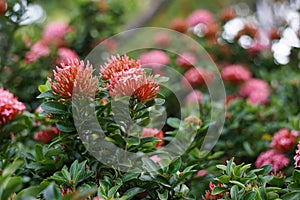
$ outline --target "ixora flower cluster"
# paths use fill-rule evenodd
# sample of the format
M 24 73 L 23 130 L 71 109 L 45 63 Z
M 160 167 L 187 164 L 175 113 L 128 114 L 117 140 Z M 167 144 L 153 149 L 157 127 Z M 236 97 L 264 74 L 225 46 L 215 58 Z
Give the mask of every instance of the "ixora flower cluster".
M 23 103 L 18 101 L 18 100 L 13 94 L 8 91 L 3 89 L 4 88 L 0 88 L 0 97 L 1 95 L 0 102 L 0 126 L 4 125 L 3 124 L 8 122 L 13 119 L 16 115 L 21 114 L 23 113 L 26 108 L 25 107 Z
M 66 47 L 67 43 L 65 37 L 65 36 L 73 31 L 72 27 L 66 23 L 62 21 L 55 21 L 50 23 L 45 27 L 43 31 L 43 38 L 33 44 L 32 43 L 26 35 L 23 38 L 25 45 L 31 49 L 25 53 L 25 58 L 27 63 L 32 63 L 43 57 L 47 57 L 50 55 L 51 51 L 51 47 L 54 46 L 57 50 L 57 54 L 56 63 L 58 64 L 63 63 L 68 61 L 68 59 L 74 59 L 78 58 L 78 56 L 76 52 Z
M 143 70 L 139 61 L 135 61 L 131 59 L 126 55 L 122 57 L 120 56 L 115 57 L 111 57 L 105 65 L 106 66 L 101 66 L 100 71 L 101 71 L 100 76 L 103 80 L 107 81 L 106 87 L 108 90 L 111 97 L 115 97 L 117 95 L 132 96 L 137 98 L 141 102 L 148 102 L 154 100 L 159 90 L 159 83 L 155 83 L 155 81 L 152 76 L 147 77 L 145 72 Z

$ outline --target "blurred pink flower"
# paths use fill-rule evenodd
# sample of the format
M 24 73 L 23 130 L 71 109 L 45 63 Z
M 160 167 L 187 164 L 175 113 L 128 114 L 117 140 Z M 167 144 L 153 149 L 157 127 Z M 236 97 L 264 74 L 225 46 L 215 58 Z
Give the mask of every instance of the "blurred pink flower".
M 241 65 L 237 65 L 233 64 L 235 65 L 229 65 L 223 68 L 221 74 L 223 80 L 234 83 L 238 83 L 244 81 L 249 80 L 251 77 L 252 76 L 250 71 L 245 67 Z
M 101 64 L 100 69 L 100 76 L 103 80 L 107 80 L 111 79 L 114 75 L 114 73 L 120 72 L 122 71 L 126 71 L 133 68 L 139 68 L 141 67 L 140 60 L 136 61 L 132 59 L 128 59 L 130 58 L 126 55 L 122 56 L 118 55 L 117 56 L 113 56 L 110 58 L 108 58 L 108 60 L 104 65 L 103 67 Z
M 154 38 L 154 41 L 155 45 L 162 47 L 164 47 L 170 45 L 171 41 L 171 40 L 170 36 L 166 33 L 162 32 L 160 32 L 156 34 Z
M 35 110 L 36 113 L 42 113 L 44 110 L 40 107 L 42 106 L 38 106 Z
M 150 67 L 156 69 L 160 69 L 166 65 L 170 62 L 169 56 L 163 51 L 159 50 L 153 50 L 148 52 L 147 52 L 140 55 L 139 59 L 143 67 Z
M 196 177 L 201 177 L 207 174 L 207 171 L 205 170 L 199 170 L 195 176 Z
M 254 78 L 253 78 L 251 79 L 250 79 L 240 87 L 239 91 L 239 95 L 242 97 L 248 97 L 249 101 L 249 103 L 253 104 L 257 104 L 257 103 L 261 104 L 265 104 L 268 102 L 268 98 L 270 94 L 270 89 L 268 83 L 262 80 Z
M 199 85 L 204 83 L 209 84 L 214 78 L 213 74 L 206 69 L 204 68 L 198 67 L 196 68 L 192 68 L 185 72 L 184 77 L 182 81 L 183 86 L 187 87 L 189 84 L 193 87 L 195 87 Z
M 156 155 L 152 156 L 149 158 L 156 163 L 161 161 L 162 159 Z
M 276 172 L 282 169 L 288 165 L 289 164 L 289 160 L 284 154 L 277 151 L 273 149 L 272 149 L 261 153 L 258 157 L 255 163 L 256 167 L 259 168 L 265 165 L 271 164 L 272 166 L 272 171 L 275 172 Z
M 184 102 L 186 104 L 197 103 L 201 104 L 202 100 L 202 95 L 200 91 L 198 90 L 194 90 L 191 92 L 185 97 Z
M 188 68 L 195 65 L 197 63 L 197 59 L 195 55 L 194 54 L 189 52 L 184 52 L 186 53 L 183 53 L 177 57 L 176 62 L 177 65 Z
M 295 164 L 294 162 L 295 168 L 299 168 L 300 166 L 300 140 L 297 146 L 296 155 L 295 154 L 294 158 Z
M 114 73 L 112 78 L 110 79 L 110 83 L 106 86 L 109 91 L 110 96 L 114 98 L 116 95 L 120 94 L 126 96 L 134 97 L 136 98 L 141 102 L 146 102 L 154 100 L 159 90 L 159 83 L 155 83 L 155 81 L 152 76 L 148 77 L 146 75 L 141 68 L 133 68 L 131 69 L 126 71 L 122 71 L 117 73 Z
M 27 63 L 31 63 L 36 61 L 37 60 L 42 57 L 46 57 L 50 54 L 50 50 L 48 46 L 48 43 L 44 40 L 39 40 L 31 47 L 30 51 L 26 52 L 25 55 L 25 59 Z
M 269 92 L 265 91 L 255 91 L 249 94 L 251 95 L 248 96 L 248 100 L 250 104 L 254 105 L 259 104 L 264 104 L 268 103 Z
M 66 63 L 69 61 L 67 60 L 73 59 L 77 59 L 79 58 L 76 52 L 68 48 L 62 47 L 63 48 L 59 48 L 57 52 L 58 56 L 58 58 L 56 60 L 56 64 L 59 65 L 62 63 Z
M 277 150 L 283 151 L 287 151 L 293 148 L 296 140 L 299 135 L 298 131 L 292 130 L 293 131 L 289 131 L 288 129 L 280 129 L 273 137 L 271 144 L 272 147 Z
M 46 143 L 51 141 L 53 137 L 54 137 L 59 134 L 59 130 L 55 127 L 48 127 L 44 130 L 41 130 L 36 133 L 35 132 L 34 139 L 36 140 L 43 143 Z
M 141 138 L 150 137 L 154 137 L 162 140 L 156 144 L 156 147 L 162 146 L 164 143 L 163 139 L 164 135 L 162 130 L 159 130 L 155 128 L 143 128 L 141 136 Z
M 18 101 L 18 99 L 11 93 L 7 90 L 5 90 L 2 88 L 0 88 L 0 97 L 1 95 L 0 102 L 0 126 L 9 121 L 13 119 L 16 115 L 21 114 L 22 114 L 25 109 L 26 109 L 23 103 Z
M 72 27 L 71 27 L 66 23 L 62 21 L 54 21 L 46 25 L 43 32 L 43 39 L 46 41 L 50 42 L 54 42 L 54 43 L 64 39 L 65 35 L 71 31 L 72 31 Z
M 188 16 L 187 21 L 188 27 L 192 27 L 196 25 L 201 23 L 207 25 L 213 23 L 214 23 L 214 17 L 212 13 L 206 10 L 200 9 L 195 11 Z
M 49 81 L 54 94 L 60 97 L 60 101 L 71 101 L 73 96 L 73 89 L 75 90 L 76 98 L 92 98 L 94 94 L 95 89 L 98 84 L 98 79 L 92 75 L 93 71 L 93 67 L 88 62 L 85 67 L 84 62 L 76 59 L 72 59 L 67 63 L 63 63 L 60 67 L 56 67 L 56 71 L 53 70 L 54 77 L 54 81 L 48 77 L 48 81 Z

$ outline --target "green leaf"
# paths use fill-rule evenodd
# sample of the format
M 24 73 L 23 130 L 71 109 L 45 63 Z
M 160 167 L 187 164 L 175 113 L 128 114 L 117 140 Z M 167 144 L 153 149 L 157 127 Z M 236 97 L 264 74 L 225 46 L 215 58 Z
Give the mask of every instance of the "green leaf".
M 56 123 L 56 127 L 61 131 L 67 133 L 73 132 L 77 130 L 76 129 L 73 124 L 67 125 L 68 124 L 64 124 Z
M 22 178 L 22 177 L 17 176 L 15 177 L 7 177 L 4 181 L 4 183 L 1 183 L 0 186 L 0 199 L 8 199 L 11 195 L 12 194 L 16 192 L 22 188 L 22 183 L 23 185 Z
M 229 177 L 231 175 L 231 171 L 233 168 L 234 163 L 233 162 L 234 158 L 231 159 L 231 160 L 227 162 L 226 171 L 226 172 Z
M 165 99 L 160 98 L 156 98 L 155 100 L 155 104 L 158 105 L 163 105 L 165 103 Z
M 161 83 L 169 81 L 169 77 L 167 77 L 161 76 L 157 78 L 156 81 Z
M 49 90 L 48 86 L 46 85 L 40 85 L 39 84 L 38 89 L 41 93 L 43 93 Z
M 272 171 L 272 165 L 265 165 L 263 166 L 259 169 L 263 169 L 256 174 L 260 175 L 265 175 Z
M 44 158 L 43 151 L 43 147 L 41 145 L 37 144 L 35 147 L 36 160 L 39 161 L 43 160 Z
M 168 190 L 166 190 L 162 193 L 159 193 L 157 190 L 157 192 L 159 199 L 160 200 L 168 200 Z
M 253 200 L 257 198 L 255 198 L 256 196 L 256 192 L 255 191 L 251 191 L 251 192 L 245 195 L 244 199 L 247 200 Z
M 216 165 L 216 168 L 221 169 L 221 170 L 226 171 L 226 166 L 224 165 Z
M 122 185 L 117 185 L 111 188 L 110 189 L 108 192 L 108 197 L 113 198 L 115 194 L 116 194 L 118 190 Z
M 23 163 L 23 161 L 17 160 L 15 160 L 15 161 L 3 170 L 2 174 L 3 178 L 5 176 L 11 176 L 18 168 L 19 170 L 19 168 Z
M 140 143 L 140 138 L 138 137 L 129 137 L 124 140 L 129 144 L 127 145 L 139 145 Z
M 32 186 L 21 191 L 17 194 L 16 199 L 17 200 L 21 200 L 25 198 L 26 197 L 36 197 L 46 188 L 48 184 L 39 184 L 41 185 Z
M 157 173 L 158 169 L 158 167 L 156 163 L 152 160 L 148 158 L 142 158 L 143 164 L 144 162 L 144 167 L 148 172 L 152 173 L 154 173 L 152 172 Z
M 134 173 L 129 172 L 125 173 L 122 177 L 122 181 L 124 182 L 127 182 L 138 178 L 140 174 L 141 173 Z
M 300 193 L 300 184 L 298 183 L 293 183 L 289 185 L 288 184 L 288 189 L 292 191 L 299 191 Z
M 215 180 L 221 183 L 225 183 L 225 184 L 229 183 L 230 177 L 231 176 L 226 175 L 222 175 L 222 176 L 215 178 Z
M 181 164 L 182 166 L 182 161 L 180 157 L 176 158 L 169 166 L 169 173 L 172 174 L 173 174 L 180 170 Z
M 180 127 L 181 121 L 180 119 L 176 118 L 168 118 L 167 120 L 167 124 L 172 127 L 178 129 Z
M 292 192 L 288 193 L 282 196 L 281 199 L 284 200 L 299 200 L 300 198 L 300 192 Z
M 43 192 L 43 193 L 45 200 L 57 200 L 62 198 L 62 195 L 60 189 L 53 183 L 51 183 Z
M 42 104 L 41 103 L 41 108 L 47 113 L 59 114 L 63 114 L 67 113 L 67 109 L 65 105 L 61 103 L 57 102 L 53 102 L 55 101 L 51 102 L 46 102 Z
M 55 98 L 56 97 L 52 92 L 52 90 L 48 90 L 44 92 L 43 92 L 39 95 L 35 98 L 41 99 L 44 98 Z
M 135 188 L 132 188 L 126 191 L 123 195 L 124 196 L 125 196 L 127 200 L 131 199 L 132 198 L 138 194 L 144 192 L 145 190 L 145 189 L 137 187 L 133 187 Z
M 233 180 L 230 180 L 229 182 L 238 186 L 242 188 L 245 188 L 244 184 L 241 183 L 241 182 Z
M 223 187 L 219 187 L 218 186 L 214 187 L 212 191 L 212 195 L 216 195 L 224 192 L 228 190 L 227 189 Z
M 230 190 L 230 195 L 232 199 L 237 199 L 238 192 L 238 188 L 237 185 L 234 185 Z

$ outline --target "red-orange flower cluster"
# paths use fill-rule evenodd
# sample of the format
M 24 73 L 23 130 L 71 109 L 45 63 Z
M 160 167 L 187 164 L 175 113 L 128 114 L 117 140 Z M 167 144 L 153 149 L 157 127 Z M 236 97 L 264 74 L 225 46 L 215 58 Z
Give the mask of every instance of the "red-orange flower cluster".
M 241 65 L 233 64 L 234 65 L 229 65 L 222 69 L 221 75 L 223 79 L 224 80 L 233 83 L 239 83 L 243 81 L 249 80 L 251 77 L 252 76 L 250 71 L 245 67 Z
M 141 66 L 140 62 L 129 58 L 127 55 L 122 56 L 116 55 L 118 56 L 112 56 L 112 57 L 108 59 L 108 61 L 104 66 L 100 66 L 100 77 L 104 80 L 108 80 L 112 78 L 114 74 L 115 73 L 123 71 L 126 71 L 132 68 L 140 68 Z
M 281 151 L 287 151 L 293 148 L 295 144 L 296 140 L 299 135 L 299 132 L 295 130 L 289 131 L 289 130 L 285 128 L 286 129 L 281 129 L 274 135 L 272 140 L 271 145 L 274 149 Z
M 25 109 L 25 107 L 23 103 L 18 101 L 17 98 L 15 98 L 13 94 L 8 91 L 3 89 L 4 88 L 0 88 L 0 97 L 1 95 L 0 102 L 0 126 L 9 121 L 13 119 L 17 114 L 22 114 Z
M 148 102 L 155 99 L 157 94 L 159 90 L 159 83 L 156 83 L 152 75 L 147 77 L 145 72 L 141 68 L 139 61 L 131 60 L 125 55 L 125 56 L 112 57 L 106 65 L 101 67 L 101 73 L 100 75 L 103 80 L 108 80 L 107 88 L 109 91 L 110 96 L 114 98 L 115 96 L 120 95 L 128 96 L 136 98 L 141 102 Z
M 189 84 L 193 87 L 195 87 L 201 84 L 206 83 L 208 84 L 211 83 L 212 80 L 213 82 L 214 76 L 211 72 L 204 68 L 198 67 L 196 68 L 192 68 L 187 71 L 184 75 L 184 79 L 182 81 L 183 86 L 187 87 Z
M 80 98 L 92 98 L 94 94 L 95 89 L 98 84 L 98 79 L 92 75 L 93 71 L 92 67 L 88 62 L 85 67 L 84 62 L 76 59 L 74 59 L 65 64 L 60 67 L 56 67 L 56 71 L 53 69 L 54 76 L 54 80 L 47 78 L 50 83 L 54 94 L 60 97 L 60 101 L 66 102 L 72 100 L 73 97 Z M 75 97 L 73 94 L 74 91 Z
M 36 140 L 43 143 L 46 143 L 51 141 L 53 137 L 54 137 L 59 134 L 59 130 L 55 127 L 50 127 L 50 128 L 48 127 L 47 129 L 38 131 L 39 132 L 35 133 L 34 138 Z

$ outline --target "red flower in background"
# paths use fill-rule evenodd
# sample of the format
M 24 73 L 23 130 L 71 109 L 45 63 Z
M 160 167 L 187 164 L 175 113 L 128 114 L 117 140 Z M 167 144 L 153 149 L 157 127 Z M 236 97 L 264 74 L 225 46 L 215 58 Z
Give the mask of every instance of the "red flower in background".
M 174 30 L 179 32 L 184 33 L 187 31 L 188 27 L 186 21 L 182 18 L 178 18 L 174 19 L 171 23 L 170 28 Z
M 167 33 L 161 32 L 159 33 L 157 33 L 154 38 L 154 41 L 155 45 L 163 47 L 168 46 L 169 46 L 171 42 L 171 38 L 170 37 Z
M 232 7 L 228 7 L 228 8 L 223 9 L 220 14 L 220 19 L 222 22 L 226 22 L 236 17 L 236 13 L 234 9 Z
M 48 77 L 48 81 L 49 81 L 54 94 L 60 97 L 60 101 L 68 101 L 72 100 L 73 94 L 73 90 L 74 90 L 77 98 L 92 98 L 94 94 L 95 89 L 98 84 L 98 79 L 92 75 L 93 71 L 92 67 L 89 63 L 85 66 L 83 61 L 80 61 L 76 59 L 72 59 L 74 60 L 69 60 L 69 62 L 65 64 L 63 63 L 61 67 L 56 67 L 56 71 L 53 69 L 54 77 L 54 81 Z
M 106 62 L 104 66 L 100 66 L 100 77 L 104 80 L 108 80 L 112 78 L 114 74 L 115 73 L 123 71 L 126 71 L 133 68 L 140 68 L 141 66 L 140 62 L 129 58 L 127 55 L 122 56 L 116 55 L 118 56 L 112 56 L 112 57 L 108 59 L 107 64 Z
M 0 15 L 6 14 L 5 13 L 7 9 L 7 4 L 5 0 L 0 0 Z
M 272 171 L 275 172 L 276 172 L 282 169 L 288 165 L 289 164 L 289 160 L 284 154 L 272 149 L 273 150 L 268 150 L 264 152 L 261 153 L 258 157 L 255 163 L 256 167 L 259 168 L 265 165 L 271 164 L 272 166 Z
M 51 141 L 53 137 L 57 136 L 59 134 L 59 130 L 55 127 L 47 127 L 45 130 L 41 130 L 36 133 L 35 132 L 34 139 L 36 140 L 43 143 L 46 143 Z
M 11 120 L 18 114 L 22 114 L 25 109 L 26 109 L 23 103 L 18 101 L 18 100 L 13 94 L 8 91 L 3 89 L 4 88 L 0 88 L 0 97 L 1 95 L 0 102 L 0 126 L 7 122 Z
M 159 147 L 163 145 L 164 143 L 165 142 L 161 139 L 163 139 L 164 135 L 162 130 L 159 130 L 155 128 L 143 128 L 141 136 L 141 138 L 150 137 L 154 137 L 162 140 L 155 145 L 157 146 L 155 147 Z
M 58 56 L 58 58 L 56 60 L 56 64 L 59 65 L 62 63 L 68 63 L 69 60 L 77 59 L 79 58 L 76 52 L 68 48 L 62 47 L 63 48 L 59 48 L 57 52 Z
M 25 55 L 25 59 L 27 63 L 31 63 L 36 61 L 37 60 L 42 57 L 46 57 L 49 56 L 50 52 L 47 41 L 43 40 L 39 40 L 31 47 L 30 51 L 26 52 Z
M 177 65 L 188 68 L 195 65 L 197 63 L 197 59 L 195 55 L 194 54 L 189 52 L 184 52 L 186 53 L 183 53 L 177 57 L 176 62 Z
M 282 151 L 287 151 L 293 148 L 296 140 L 299 135 L 298 131 L 292 130 L 293 131 L 289 131 L 288 129 L 281 129 L 274 135 L 271 144 L 271 146 L 275 149 Z
M 265 104 L 268 102 L 268 98 L 270 94 L 270 89 L 268 83 L 262 80 L 254 78 L 253 78 L 251 79 L 250 79 L 244 84 L 240 87 L 239 92 L 240 96 L 243 97 L 248 97 L 249 101 L 249 103 L 254 104 Z
M 148 77 L 147 77 L 145 72 L 140 68 L 134 68 L 127 71 L 124 71 L 117 73 L 114 74 L 113 78 L 110 79 L 110 83 L 107 86 L 107 88 L 111 97 L 114 97 L 119 94 L 126 96 L 129 96 L 137 98 L 140 102 L 147 102 L 152 100 L 155 99 L 157 94 L 159 90 L 159 83 L 155 83 L 155 81 L 152 76 Z
M 185 98 L 184 100 L 185 104 L 198 103 L 200 104 L 202 101 L 202 95 L 200 91 L 198 90 L 194 90 L 188 94 Z
M 223 79 L 224 80 L 233 83 L 239 83 L 243 81 L 249 80 L 251 77 L 252 76 L 250 71 L 245 67 L 241 65 L 229 65 L 222 69 L 221 75 Z
M 65 41 L 64 40 L 65 35 L 70 32 L 72 31 L 72 27 L 70 26 L 66 23 L 62 21 L 55 21 L 50 23 L 44 28 L 43 35 L 43 40 L 47 41 L 48 43 L 52 43 L 58 46 L 64 45 Z
M 184 75 L 183 84 L 184 86 L 188 86 L 189 83 L 192 87 L 195 87 L 199 85 L 204 83 L 209 84 L 214 78 L 213 74 L 208 71 L 207 69 L 199 67 L 195 68 L 192 68 L 187 71 Z
M 199 9 L 190 14 L 187 19 L 187 23 L 188 27 L 192 27 L 198 24 L 203 24 L 207 25 L 213 23 L 214 23 L 214 17 L 212 13 L 206 10 L 200 9 Z
M 163 67 L 169 63 L 170 61 L 169 57 L 164 51 L 158 50 L 153 50 L 148 52 L 147 52 L 140 55 L 139 59 L 143 67 L 149 67 L 159 69 Z

